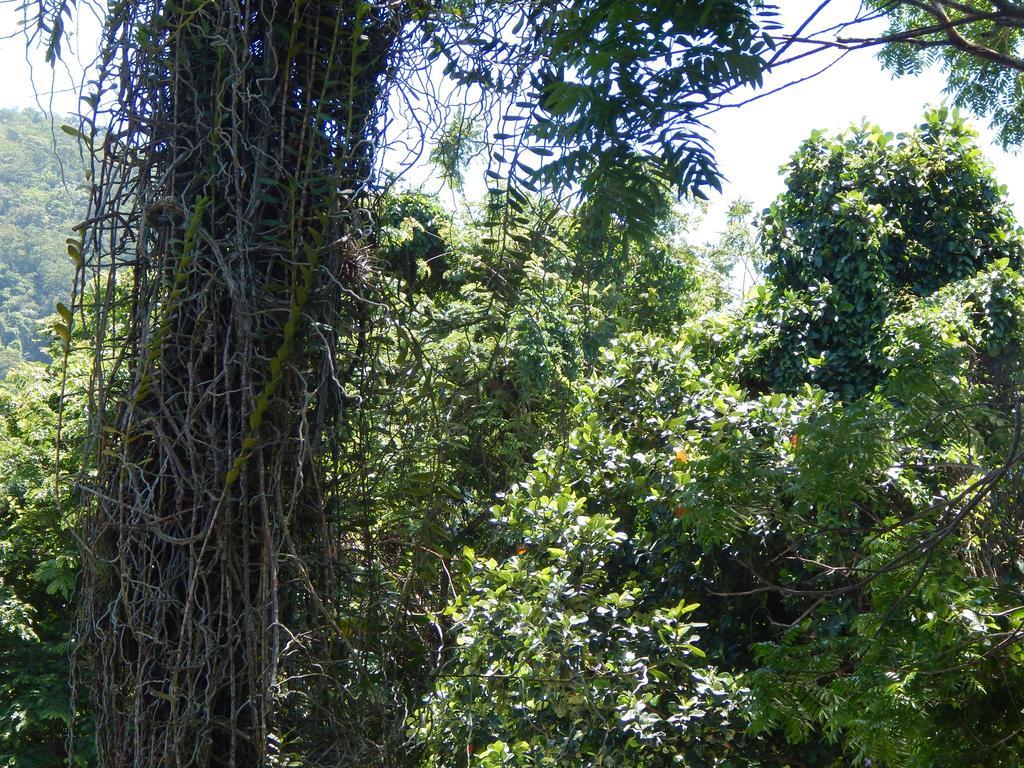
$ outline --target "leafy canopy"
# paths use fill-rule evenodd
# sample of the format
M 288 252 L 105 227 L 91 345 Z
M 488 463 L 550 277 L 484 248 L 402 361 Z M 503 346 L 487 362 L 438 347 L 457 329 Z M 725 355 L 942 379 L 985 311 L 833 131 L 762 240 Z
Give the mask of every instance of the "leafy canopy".
M 1024 679 L 1020 644 L 1019 469 L 1002 475 L 1022 459 L 1009 406 L 1020 386 L 1024 280 L 1010 263 L 1017 247 L 1016 227 L 998 193 L 972 203 L 966 220 L 978 233 L 1006 231 L 1002 249 L 983 236 L 962 260 L 949 258 L 963 234 L 953 225 L 933 233 L 914 229 L 913 204 L 941 214 L 953 183 L 990 185 L 958 123 L 931 118 L 917 133 L 894 140 L 865 128 L 838 139 L 812 138 L 803 189 L 840 188 L 820 195 L 785 193 L 776 207 L 810 212 L 804 220 L 823 245 L 838 242 L 850 251 L 815 260 L 794 223 L 790 262 L 798 279 L 823 281 L 841 258 L 876 266 L 859 277 L 861 291 L 885 290 L 866 331 L 876 352 L 879 375 L 844 394 L 809 379 L 778 390 L 758 377 L 755 339 L 776 338 L 805 347 L 818 341 L 838 310 L 831 306 L 787 329 L 792 316 L 765 312 L 774 283 L 752 306 L 674 327 L 616 333 L 605 345 L 588 377 L 572 382 L 567 436 L 553 435 L 530 471 L 494 509 L 493 544 L 464 552 L 458 598 L 435 621 L 451 633 L 436 682 L 410 726 L 425 746 L 427 766 L 677 765 L 777 768 L 804 763 L 836 768 L 858 764 L 905 768 L 1017 765 L 1022 713 L 1004 706 Z M 859 250 L 827 233 L 848 228 L 878 235 Z M 909 243 L 928 243 L 936 274 L 906 256 Z M 935 201 L 898 183 L 909 177 L 936 193 Z M 833 380 L 851 382 L 864 374 L 851 367 Z M 782 261 L 766 236 L 767 258 Z
M 771 8 L 749 0 L 713 0 L 709 2 L 662 0 L 574 0 L 570 2 L 545 2 L 459 3 L 443 8 L 440 17 L 425 14 L 424 33 L 432 58 L 445 61 L 444 72 L 462 86 L 472 87 L 502 102 L 499 130 L 495 133 L 494 166 L 489 173 L 499 191 L 502 179 L 533 192 L 543 187 L 578 192 L 582 201 L 604 200 L 614 217 L 645 229 L 658 219 L 664 189 L 703 197 L 707 189 L 720 189 L 720 174 L 699 118 L 714 98 L 736 87 L 760 84 L 773 43 Z
M 1002 258 L 1018 267 L 1024 254 L 1024 241 L 1005 196 L 976 143 L 976 135 L 958 114 L 942 109 L 929 112 L 914 132 L 893 136 L 866 124 L 835 138 L 818 132 L 802 145 L 786 167 L 787 189 L 764 214 L 762 234 L 766 283 L 749 312 L 765 321 L 749 326 L 752 365 L 774 388 L 794 389 L 809 381 L 845 396 L 861 395 L 877 382 L 884 370 L 882 330 L 886 317 L 913 296 L 925 296 Z

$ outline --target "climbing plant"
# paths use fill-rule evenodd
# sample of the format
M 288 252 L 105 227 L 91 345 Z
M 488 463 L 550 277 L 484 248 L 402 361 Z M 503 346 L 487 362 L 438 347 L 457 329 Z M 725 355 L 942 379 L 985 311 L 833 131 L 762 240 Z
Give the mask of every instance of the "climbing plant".
M 80 666 L 93 692 L 102 765 L 259 765 L 302 749 L 312 764 L 336 761 L 337 680 L 328 674 L 338 640 L 334 593 L 337 533 L 331 528 L 330 446 L 345 408 L 342 384 L 364 311 L 358 293 L 366 272 L 366 215 L 385 81 L 404 22 L 396 7 L 371 3 L 118 3 L 108 9 L 99 74 L 84 98 L 94 109 L 80 127 L 95 179 L 87 220 L 68 243 L 78 267 L 76 312 L 88 296 L 98 308 L 87 464 L 94 472 L 81 478 L 87 499 Z

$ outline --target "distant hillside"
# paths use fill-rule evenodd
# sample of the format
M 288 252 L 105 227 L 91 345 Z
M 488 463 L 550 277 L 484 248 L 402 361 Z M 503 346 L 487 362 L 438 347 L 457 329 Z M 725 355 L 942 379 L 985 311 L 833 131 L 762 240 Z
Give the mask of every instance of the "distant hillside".
M 74 267 L 67 256 L 64 240 L 72 234 L 71 227 L 82 219 L 86 201 L 83 189 L 83 165 L 75 140 L 58 129 L 60 125 L 33 111 L 0 110 L 0 377 L 12 365 L 22 359 L 43 360 L 49 340 L 40 333 L 40 321 L 53 313 L 56 302 L 67 299 Z

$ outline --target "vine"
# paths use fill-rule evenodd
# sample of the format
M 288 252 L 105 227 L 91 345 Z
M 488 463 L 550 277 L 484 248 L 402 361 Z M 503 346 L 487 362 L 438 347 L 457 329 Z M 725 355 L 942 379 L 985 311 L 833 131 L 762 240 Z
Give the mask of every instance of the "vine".
M 336 574 L 344 555 L 331 511 L 340 477 L 330 469 L 347 414 L 344 374 L 357 352 L 358 327 L 364 320 L 367 220 L 389 74 L 403 37 L 403 5 L 387 2 L 149 0 L 113 3 L 82 134 L 104 137 L 93 158 L 91 203 L 78 255 L 82 274 L 74 302 L 98 307 L 89 439 L 80 486 L 90 502 L 84 526 L 85 560 L 76 674 L 93 691 L 99 760 L 103 766 L 251 766 L 284 763 L 301 752 L 306 765 L 337 765 L 345 751 L 348 702 L 328 691 L 345 684 L 336 671 L 348 648 L 337 640 L 342 604 Z

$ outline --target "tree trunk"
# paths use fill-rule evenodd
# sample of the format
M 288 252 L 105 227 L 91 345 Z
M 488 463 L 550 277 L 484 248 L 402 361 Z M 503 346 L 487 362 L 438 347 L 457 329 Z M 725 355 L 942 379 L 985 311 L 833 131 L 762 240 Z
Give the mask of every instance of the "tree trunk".
M 94 477 L 84 485 L 93 501 L 86 527 L 85 613 L 80 637 L 97 713 L 101 767 L 265 766 L 310 715 L 301 693 L 336 643 L 327 642 L 336 620 L 322 583 L 331 576 L 333 559 L 323 507 L 331 501 L 323 447 L 342 417 L 344 357 L 358 310 L 366 221 L 359 205 L 366 199 L 389 61 L 402 26 L 396 5 L 364 2 L 159 1 L 113 4 L 107 28 L 105 85 L 117 88 L 114 108 L 96 113 L 108 127 L 101 156 L 95 158 L 93 199 L 84 239 L 85 264 L 107 281 L 95 291 L 100 308 L 92 420 Z

